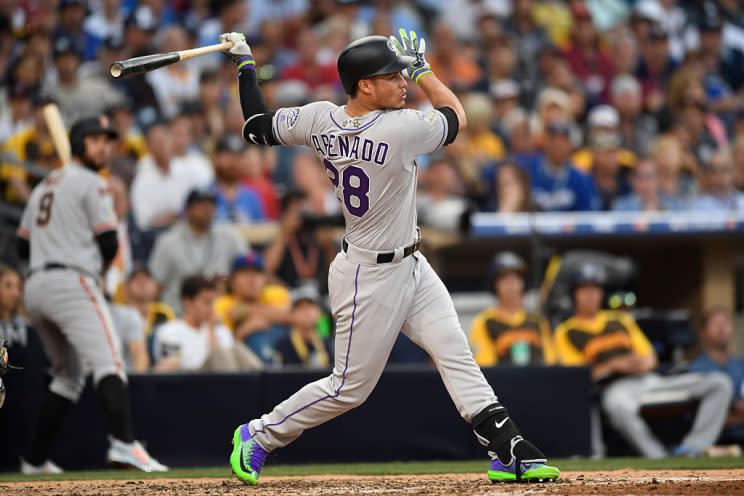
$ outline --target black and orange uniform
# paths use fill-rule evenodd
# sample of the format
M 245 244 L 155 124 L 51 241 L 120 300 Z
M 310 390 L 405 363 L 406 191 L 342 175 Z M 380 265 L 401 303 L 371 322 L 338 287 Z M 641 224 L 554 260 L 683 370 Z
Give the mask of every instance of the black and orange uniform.
M 551 364 L 555 362 L 555 354 L 553 342 L 548 323 L 541 315 L 523 310 L 513 315 L 508 315 L 498 308 L 493 307 L 487 309 L 476 316 L 471 327 L 470 336 L 470 342 L 476 362 L 482 367 L 504 365 Z
M 630 354 L 635 354 L 639 356 L 648 356 L 654 353 L 653 347 L 630 314 L 618 311 L 600 311 L 594 318 L 589 320 L 572 317 L 559 325 L 555 331 L 555 343 L 559 360 L 565 365 L 597 365 L 619 356 Z
M 28 127 L 10 136 L 2 146 L 2 152 L 18 161 L 26 161 L 52 169 L 61 165 L 52 142 L 49 138 L 41 139 L 34 127 Z M 13 178 L 28 182 L 29 188 L 33 189 L 44 177 L 36 176 L 30 173 L 20 165 L 7 161 L 0 164 L 0 195 L 7 203 L 22 203 L 11 187 L 10 182 Z

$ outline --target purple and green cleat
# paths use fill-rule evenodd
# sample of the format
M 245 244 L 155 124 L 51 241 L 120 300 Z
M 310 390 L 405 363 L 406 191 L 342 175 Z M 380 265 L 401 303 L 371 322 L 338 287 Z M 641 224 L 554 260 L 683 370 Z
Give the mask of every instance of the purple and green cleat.
M 504 465 L 496 456 L 492 461 L 489 469 L 487 473 L 489 479 L 493 482 L 550 482 L 555 480 L 560 476 L 560 472 L 558 468 L 546 465 L 543 460 L 535 462 L 521 462 L 518 468 L 515 459 L 508 465 Z
M 248 424 L 244 424 L 235 429 L 232 442 L 233 448 L 230 458 L 230 464 L 232 471 L 238 479 L 247 484 L 257 485 L 260 475 L 261 470 L 265 462 L 268 452 L 261 447 L 251 436 Z

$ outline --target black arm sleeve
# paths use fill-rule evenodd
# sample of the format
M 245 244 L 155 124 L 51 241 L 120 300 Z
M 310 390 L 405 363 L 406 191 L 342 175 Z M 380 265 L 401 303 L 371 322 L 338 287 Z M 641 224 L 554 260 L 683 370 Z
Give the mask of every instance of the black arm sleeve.
M 29 240 L 19 236 L 17 236 L 17 243 L 16 247 L 17 253 L 20 259 L 25 262 L 28 262 L 30 258 L 30 244 Z
M 246 122 L 243 128 L 243 137 L 247 142 L 261 145 L 270 146 L 280 144 L 273 135 L 272 124 L 274 112 L 269 112 L 266 104 L 258 85 L 256 74 L 255 70 L 247 69 L 239 72 L 238 77 L 238 82 L 241 106 L 244 117 Z
M 96 235 L 95 239 L 102 257 L 104 267 L 111 263 L 116 255 L 118 248 L 118 236 L 116 230 L 108 230 Z
M 457 115 L 453 109 L 449 107 L 440 107 L 436 109 L 443 114 L 447 122 L 448 126 L 448 131 L 443 146 L 447 146 L 454 141 L 459 131 L 459 119 Z

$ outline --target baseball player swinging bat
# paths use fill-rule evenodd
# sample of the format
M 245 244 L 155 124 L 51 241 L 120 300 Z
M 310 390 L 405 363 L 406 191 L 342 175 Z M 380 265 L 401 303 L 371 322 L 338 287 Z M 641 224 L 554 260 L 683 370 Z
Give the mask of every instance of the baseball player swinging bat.
M 170 65 L 178 62 L 199 56 L 215 52 L 229 50 L 234 46 L 230 40 L 217 44 L 180 51 L 148 55 L 115 62 L 110 67 L 110 74 L 115 78 L 130 77 L 138 75 Z

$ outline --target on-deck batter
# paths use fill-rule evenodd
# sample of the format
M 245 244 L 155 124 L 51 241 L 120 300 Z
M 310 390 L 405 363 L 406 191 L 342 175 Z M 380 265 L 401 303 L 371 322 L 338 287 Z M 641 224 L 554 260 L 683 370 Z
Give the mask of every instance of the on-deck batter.
M 235 43 L 230 52 L 238 68 L 241 104 L 246 122 L 242 133 L 247 141 L 263 145 L 307 145 L 319 155 L 342 205 L 347 226 L 342 249 L 331 265 L 329 273 L 330 306 L 336 322 L 335 365 L 332 375 L 308 385 L 261 417 L 239 427 L 234 431 L 231 467 L 239 479 L 256 485 L 267 453 L 288 444 L 308 428 L 317 426 L 363 403 L 377 382 L 400 330 L 431 355 L 461 416 L 472 424 L 478 440 L 493 453 L 489 476 L 493 481 L 546 480 L 558 478 L 558 469 L 547 466 L 545 456 L 529 442 L 524 440 L 475 363 L 448 292 L 424 256 L 420 254 L 415 205 L 417 156 L 450 144 L 465 125 L 464 113 L 457 97 L 434 76 L 424 58 L 425 43 L 401 29 L 401 41 L 373 35 L 353 42 L 339 55 L 338 71 L 350 102 L 340 107 L 328 101 L 269 112 L 258 88 L 252 54 L 242 34 L 228 33 L 220 38 Z M 401 72 L 418 83 L 435 108 L 428 112 L 404 109 L 407 83 Z
M 73 161 L 53 171 L 34 189 L 24 212 L 18 232 L 19 255 L 29 260 L 30 274 L 25 287 L 25 304 L 52 367 L 52 378 L 39 417 L 36 431 L 20 470 L 25 473 L 54 473 L 62 471 L 48 458 L 52 444 L 61 427 L 65 412 L 80 398 L 87 374 L 92 373 L 96 391 L 108 421 L 110 445 L 106 459 L 112 463 L 129 465 L 145 471 L 166 471 L 166 467 L 154 460 L 134 438 L 127 385 L 119 343 L 105 299 L 99 287 L 102 270 L 110 264 L 118 250 L 117 221 L 108 184 L 97 172 L 105 166 L 110 154 L 110 140 L 117 135 L 105 116 L 77 121 L 71 128 L 70 138 Z

